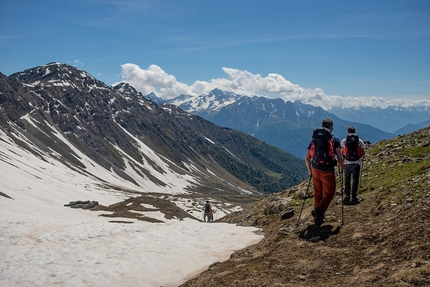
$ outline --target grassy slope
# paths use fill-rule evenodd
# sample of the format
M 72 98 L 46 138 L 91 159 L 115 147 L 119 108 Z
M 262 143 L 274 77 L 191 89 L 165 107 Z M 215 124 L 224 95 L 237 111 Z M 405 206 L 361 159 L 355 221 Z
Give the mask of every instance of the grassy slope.
M 313 227 L 311 214 L 312 206 L 312 198 L 306 200 L 299 226 L 296 225 L 303 201 L 301 197 L 306 189 L 307 181 L 284 192 L 266 197 L 243 212 L 227 216 L 223 220 L 229 222 L 260 227 L 266 236 L 260 243 L 235 252 L 230 259 L 209 269 L 180 286 L 388 286 L 430 286 L 430 127 L 411 134 L 397 137 L 391 140 L 377 143 L 368 149 L 361 180 L 359 196 L 362 200 L 359 205 L 343 207 L 344 224 L 342 226 L 342 213 L 340 180 L 337 193 L 327 213 L 326 221 L 320 229 Z M 268 203 L 276 201 L 283 198 L 291 199 L 290 207 L 295 208 L 295 214 L 291 219 L 281 220 L 279 215 L 265 215 L 264 211 Z M 318 242 L 311 241 L 320 238 Z

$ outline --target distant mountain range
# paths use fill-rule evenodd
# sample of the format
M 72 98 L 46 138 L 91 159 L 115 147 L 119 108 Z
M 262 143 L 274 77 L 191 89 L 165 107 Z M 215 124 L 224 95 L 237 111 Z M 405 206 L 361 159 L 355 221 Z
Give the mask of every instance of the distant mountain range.
M 304 162 L 277 148 L 236 130 L 220 127 L 198 116 L 188 113 L 173 105 L 166 104 L 160 105 L 148 100 L 128 84 L 123 83 L 112 88 L 87 73 L 72 66 L 56 63 L 51 63 L 7 76 L 0 73 L 0 132 L 1 140 L 25 150 L 41 159 L 64 165 L 100 182 L 100 186 L 107 186 L 139 192 L 154 192 L 174 194 L 192 192 L 215 195 L 250 195 L 281 191 L 302 181 L 308 176 Z M 13 168 L 14 164 L 8 161 L 9 150 L 1 150 L 0 163 Z
M 413 132 L 411 131 L 416 131 L 430 126 L 430 120 L 426 120 L 417 124 L 409 124 L 400 129 L 396 130 L 395 134 L 407 134 Z
M 208 94 L 197 97 L 182 95 L 168 101 L 164 101 L 153 94 L 146 96 L 159 103 L 166 102 L 177 106 L 189 112 L 200 116 L 220 126 L 232 128 L 243 132 L 294 155 L 303 160 L 313 129 L 321 125 L 322 119 L 331 118 L 334 122 L 334 129 L 333 134 L 341 139 L 345 137 L 349 126 L 355 126 L 357 132 L 363 140 L 373 143 L 385 139 L 393 138 L 395 134 L 381 130 L 369 124 L 364 124 L 357 121 L 348 121 L 341 118 L 320 108 L 297 101 L 292 102 L 258 96 L 250 97 L 215 89 Z
M 396 135 L 409 133 L 428 126 L 430 125 L 430 107 L 399 107 L 391 106 L 384 109 L 375 107 L 346 108 L 348 109 L 334 108 L 329 111 L 343 119 L 348 119 L 373 126 L 384 131 L 390 132 Z
M 334 107 L 327 111 L 332 118 L 336 117 L 352 123 L 359 123 L 372 126 L 387 133 L 395 135 L 409 133 L 425 127 L 429 126 L 430 116 L 430 107 L 424 106 L 413 106 L 409 107 L 391 106 L 386 108 L 376 107 L 362 107 L 356 108 L 346 108 Z M 195 114 L 199 114 L 205 118 L 212 116 L 228 105 L 232 104 L 244 96 L 230 92 L 226 92 L 218 89 L 215 89 L 207 95 L 202 95 L 198 97 L 194 97 L 187 95 L 181 95 L 173 99 L 167 100 L 158 97 L 152 93 L 146 96 L 148 98 L 157 103 L 170 103 L 179 106 L 185 110 Z M 267 97 L 255 96 L 251 99 L 263 98 L 268 99 Z M 279 99 L 272 99 L 275 106 Z M 295 104 L 301 104 L 298 100 Z

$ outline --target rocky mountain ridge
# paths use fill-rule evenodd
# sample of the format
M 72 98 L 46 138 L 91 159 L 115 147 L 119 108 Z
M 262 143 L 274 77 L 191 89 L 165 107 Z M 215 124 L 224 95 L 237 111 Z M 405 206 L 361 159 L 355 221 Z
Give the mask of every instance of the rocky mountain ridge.
M 406 107 L 397 105 L 393 105 L 385 107 L 379 107 L 363 106 L 350 108 L 340 107 L 333 107 L 326 111 L 330 117 L 336 117 L 348 122 L 368 125 L 394 136 L 401 133 L 408 133 L 426 127 L 420 123 L 430 120 L 430 108 L 424 103 L 413 106 Z M 196 97 L 185 95 L 181 95 L 173 99 L 167 100 L 158 97 L 154 94 L 148 96 L 158 103 L 163 103 L 168 102 L 176 105 L 191 113 L 198 114 L 205 118 L 210 115 L 214 115 L 222 109 L 231 104 L 244 98 L 250 98 L 254 101 L 260 101 L 261 99 L 273 99 L 265 96 L 246 96 L 220 90 L 221 89 L 215 89 L 206 95 L 204 94 Z M 313 109 L 318 107 L 305 104 L 299 101 L 295 101 L 294 105 L 306 105 Z M 280 98 L 273 98 L 274 102 L 270 104 L 277 107 L 276 101 L 279 103 Z
M 187 113 L 173 105 L 158 105 L 146 99 L 132 87 L 124 83 L 112 88 L 99 81 L 86 72 L 65 64 L 51 63 L 7 76 L 0 74 L 0 107 L 2 111 L 0 119 L 3 140 L 17 145 L 40 157 L 52 157 L 64 164 L 96 178 L 107 184 L 111 184 L 110 179 L 114 176 L 118 188 L 133 189 L 142 192 L 179 193 L 199 192 L 203 194 L 258 195 L 265 192 L 275 192 L 303 180 L 305 168 L 302 162 L 290 155 L 249 136 L 231 129 L 221 128 L 197 116 Z M 92 171 L 96 165 L 103 168 L 103 176 Z
M 345 137 L 347 128 L 352 125 L 356 127 L 356 131 L 364 141 L 374 142 L 396 136 L 375 128 L 370 125 L 342 119 L 320 108 L 297 101 L 293 103 L 279 98 L 275 99 L 259 96 L 249 97 L 225 92 L 217 89 L 206 95 L 195 97 L 183 95 L 166 102 L 176 105 L 189 112 L 200 116 L 220 126 L 236 129 L 277 147 L 298 157 L 303 159 L 313 130 L 320 125 L 323 119 L 331 118 L 335 123 L 333 134 L 341 139 Z

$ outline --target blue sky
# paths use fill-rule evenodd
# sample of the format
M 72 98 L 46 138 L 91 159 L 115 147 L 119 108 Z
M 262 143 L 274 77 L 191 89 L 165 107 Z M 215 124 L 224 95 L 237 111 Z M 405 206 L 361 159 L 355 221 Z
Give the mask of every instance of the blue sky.
M 109 85 L 125 80 L 137 86 L 142 92 L 153 91 L 166 98 L 171 97 L 177 92 L 196 94 L 218 85 L 222 88 L 249 94 L 279 95 L 285 99 L 294 94 L 296 99 L 330 97 L 331 101 L 376 98 L 381 100 L 408 99 L 430 101 L 430 0 L 318 1 L 252 1 L 208 1 L 83 0 L 48 0 L 44 1 L 22 0 L 10 1 L 0 0 L 0 72 L 7 75 L 51 62 L 59 62 L 74 65 Z

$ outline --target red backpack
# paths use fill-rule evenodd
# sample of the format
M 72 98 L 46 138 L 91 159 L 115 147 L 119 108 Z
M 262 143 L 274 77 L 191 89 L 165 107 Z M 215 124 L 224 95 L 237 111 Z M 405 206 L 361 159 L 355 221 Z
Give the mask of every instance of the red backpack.
M 360 145 L 359 144 L 359 138 L 357 134 L 353 133 L 349 134 L 348 134 L 345 141 L 345 145 L 342 152 L 344 156 L 345 159 L 349 161 L 355 161 L 359 160 L 362 156 L 363 155 L 363 151 Z
M 330 130 L 321 126 L 313 131 L 312 139 L 312 143 L 310 151 L 310 155 L 312 159 L 313 166 L 318 167 L 331 167 L 336 165 L 337 163 L 334 156 L 334 144 Z

